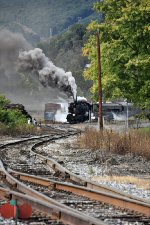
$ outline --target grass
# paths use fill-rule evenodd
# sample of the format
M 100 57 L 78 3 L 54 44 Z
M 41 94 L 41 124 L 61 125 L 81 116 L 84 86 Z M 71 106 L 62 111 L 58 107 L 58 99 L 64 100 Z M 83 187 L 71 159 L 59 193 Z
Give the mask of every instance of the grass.
M 2 136 L 6 135 L 13 136 L 30 135 L 39 135 L 43 133 L 40 127 L 36 126 L 38 127 L 36 127 L 32 125 L 25 124 L 16 126 L 17 127 L 11 127 L 7 126 L 2 123 L 0 123 L 0 135 Z
M 145 132 L 145 130 L 139 130 L 141 129 L 136 130 L 132 130 L 127 133 L 118 133 L 111 130 L 98 131 L 94 129 L 86 129 L 86 130 L 77 140 L 78 145 L 80 148 L 84 148 L 94 150 L 100 150 L 103 152 L 108 153 L 106 152 L 123 155 L 127 154 L 131 154 L 134 156 L 140 156 L 144 157 L 149 160 L 150 160 L 150 131 Z
M 62 124 L 61 122 L 53 121 L 50 122 L 40 121 L 42 125 L 46 125 L 45 126 L 41 126 L 39 125 L 35 126 L 31 124 L 26 124 L 16 125 L 15 127 L 6 125 L 4 123 L 0 123 L 0 136 L 3 136 L 8 135 L 13 137 L 13 136 L 30 135 L 39 135 L 50 134 L 51 132 L 50 128 L 48 128 L 48 125 L 57 124 Z
M 140 128 L 139 131 L 139 132 L 143 133 L 144 132 L 148 132 L 150 135 L 150 127 L 142 127 L 144 128 Z

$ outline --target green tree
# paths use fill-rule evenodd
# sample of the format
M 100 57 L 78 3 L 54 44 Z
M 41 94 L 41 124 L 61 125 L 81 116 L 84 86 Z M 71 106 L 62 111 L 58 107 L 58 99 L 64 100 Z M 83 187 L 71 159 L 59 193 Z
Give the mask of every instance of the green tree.
M 3 109 L 4 106 L 10 103 L 10 100 L 5 97 L 6 96 L 0 95 L 0 123 L 2 123 L 9 126 L 10 127 L 16 127 L 18 125 L 22 125 L 26 123 L 27 123 L 27 119 L 20 111 L 12 109 L 13 110 L 7 110 Z
M 4 125 L 8 125 L 10 127 L 16 127 L 18 125 L 22 125 L 26 123 L 27 123 L 27 119 L 20 111 L 16 110 L 0 110 L 0 122 L 6 124 Z
M 150 69 L 149 42 L 148 44 L 150 30 L 149 21 L 149 10 L 150 8 L 146 0 L 134 0 L 136 1 L 128 0 L 129 1 L 123 0 L 106 0 L 104 1 L 98 2 L 94 5 L 94 9 L 98 12 L 103 14 L 103 22 L 100 24 L 93 22 L 88 26 L 88 30 L 92 30 L 95 31 L 100 30 L 101 42 L 102 70 L 103 93 L 107 99 L 113 99 L 123 97 L 144 108 L 150 108 L 150 92 L 149 67 Z M 92 66 L 84 72 L 84 76 L 88 79 L 90 78 L 94 81 L 92 89 L 93 94 L 97 93 L 97 67 L 96 40 L 95 35 L 91 35 L 83 50 L 83 54 L 88 56 Z
M 2 109 L 5 105 L 10 103 L 10 100 L 5 97 L 4 95 L 0 95 L 0 109 Z

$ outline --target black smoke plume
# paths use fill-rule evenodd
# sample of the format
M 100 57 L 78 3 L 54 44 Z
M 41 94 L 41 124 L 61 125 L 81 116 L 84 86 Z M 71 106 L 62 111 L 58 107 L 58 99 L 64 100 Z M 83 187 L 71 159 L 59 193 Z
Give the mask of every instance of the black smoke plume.
M 20 52 L 19 57 L 19 70 L 23 72 L 29 72 L 37 75 L 39 80 L 45 88 L 46 87 L 50 87 L 57 88 L 62 91 L 66 93 L 68 97 L 73 96 L 75 99 L 76 93 L 76 88 L 77 88 L 74 77 L 73 77 L 71 72 L 65 72 L 64 70 L 60 68 L 55 66 L 45 55 L 40 48 L 36 48 L 28 51 L 24 51 Z

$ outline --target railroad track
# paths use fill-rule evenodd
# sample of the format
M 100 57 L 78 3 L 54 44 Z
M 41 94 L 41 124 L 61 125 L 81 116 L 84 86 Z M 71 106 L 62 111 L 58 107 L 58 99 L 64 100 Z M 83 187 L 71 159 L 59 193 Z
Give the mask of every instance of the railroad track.
M 23 201 L 29 203 L 38 210 L 44 212 L 42 213 L 50 215 L 52 219 L 58 221 L 63 222 L 63 224 L 75 224 L 73 225 L 80 224 L 100 224 L 98 225 L 104 224 L 104 223 L 94 218 L 90 218 L 89 216 L 82 215 L 78 212 L 54 201 L 53 201 L 49 198 L 45 196 L 39 195 L 41 194 L 37 192 L 30 188 L 29 188 L 21 183 L 19 183 L 4 169 L 9 167 L 7 166 L 9 165 L 14 166 L 18 168 L 19 165 L 15 164 L 14 163 L 13 157 L 17 155 L 21 150 L 21 154 L 26 152 L 28 157 L 29 152 L 27 149 L 31 147 L 37 138 L 32 138 L 32 144 L 30 143 L 31 139 L 31 138 L 19 141 L 15 141 L 14 143 L 9 143 L 1 146 L 0 148 L 4 150 L 1 153 L 1 159 L 3 154 L 3 160 L 5 167 L 3 165 L 1 161 L 1 171 L 2 179 L 5 180 L 4 185 L 8 185 L 8 189 L 1 188 L 0 194 L 1 198 L 11 199 L 15 199 L 18 203 Z M 39 138 L 40 139 L 47 141 L 49 141 L 53 140 L 53 136 L 48 138 L 44 136 Z M 22 193 L 26 193 L 25 197 L 24 195 L 20 195 L 20 193 L 12 191 L 10 191 L 10 188 L 15 190 L 19 190 Z M 15 145 L 15 151 L 16 152 L 12 152 L 9 147 Z M 7 154 L 9 150 L 10 150 L 11 159 L 9 158 L 9 154 Z M 22 148 L 24 143 L 25 141 L 26 143 L 25 148 Z M 31 195 L 34 196 L 34 199 L 29 199 Z M 60 138 L 60 134 L 58 134 L 55 138 Z M 66 136 L 70 135 L 70 133 L 68 134 L 62 136 Z M 20 146 L 16 148 L 17 143 Z M 46 170 L 41 172 L 45 174 Z M 44 224 L 52 224 L 47 222 Z M 43 202 L 39 199 L 43 199 L 44 198 Z M 27 169 L 29 169 L 28 166 L 27 164 Z M 44 221 L 47 220 L 45 217 Z M 20 170 L 22 165 L 21 163 Z M 29 192 L 30 195 L 27 194 Z M 39 220 L 39 216 L 38 214 L 38 218 Z M 30 144 L 28 144 L 29 141 Z
M 53 204 L 47 203 L 38 199 L 31 197 L 31 195 L 25 195 L 18 192 L 7 190 L 9 189 L 0 188 L 0 193 L 1 199 L 14 200 L 17 202 L 17 205 L 21 204 L 23 202 L 32 205 L 33 210 L 35 207 L 36 213 L 35 210 L 33 216 L 38 218 L 38 222 L 39 220 L 39 218 L 46 222 L 45 224 L 54 224 L 53 221 L 58 221 L 60 222 L 56 224 L 70 224 L 79 225 L 77 224 L 86 225 L 90 224 L 97 225 L 105 225 L 105 223 L 99 221 L 93 218 L 91 218 L 88 216 L 82 215 L 80 214 L 76 211 L 69 208 L 64 208 L 61 204 L 59 205 L 55 205 L 53 201 Z M 41 217 L 41 213 L 42 211 L 43 215 Z M 34 217 L 34 221 L 35 223 L 35 219 Z
M 112 203 L 114 200 L 117 201 L 117 207 L 122 201 L 126 202 L 127 206 L 132 206 L 132 209 L 136 207 L 136 211 L 138 206 L 140 211 L 143 210 L 143 214 L 149 214 L 149 205 L 135 201 L 127 199 L 123 199 L 113 195 L 94 191 L 80 186 L 71 185 L 54 181 L 51 181 L 47 179 L 43 179 L 39 177 L 12 171 L 9 171 L 12 175 L 25 182 L 25 185 L 20 182 L 13 177 L 13 179 L 5 170 L 6 179 L 9 180 L 15 188 L 29 195 L 31 195 L 38 199 L 40 199 L 45 202 L 50 204 L 54 203 L 52 199 L 54 199 L 58 201 L 62 204 L 68 205 L 76 209 L 88 214 L 92 216 L 99 217 L 104 220 L 113 220 L 116 225 L 116 219 L 120 219 L 136 221 L 141 221 L 145 223 L 143 224 L 148 224 L 149 219 L 136 212 L 131 212 L 123 210 L 113 208 Z M 39 194 L 39 192 L 45 194 L 43 195 Z M 104 202 L 109 202 L 109 204 L 105 204 Z M 10 181 L 10 177 L 11 177 L 11 181 Z M 95 201 L 92 200 L 95 199 Z
M 5 172 L 6 176 L 6 179 L 11 183 L 13 188 L 15 187 L 16 188 L 22 192 L 26 193 L 26 195 L 33 196 L 37 199 L 41 199 L 42 201 L 51 205 L 55 205 L 61 208 L 65 208 L 65 206 L 60 206 L 62 203 L 73 207 L 79 210 L 86 212 L 90 215 L 89 211 L 96 211 L 96 213 L 94 213 L 98 218 L 98 214 L 102 219 L 108 219 L 112 220 L 112 217 L 115 223 L 113 224 L 117 224 L 115 221 L 121 218 L 121 219 L 128 220 L 130 221 L 132 218 L 132 221 L 136 220 L 144 222 L 144 224 L 148 224 L 148 218 L 142 216 L 138 214 L 132 213 L 126 213 L 119 210 L 114 209 L 110 211 L 110 207 L 106 204 L 101 203 L 100 205 L 98 201 L 91 201 L 85 197 L 83 198 L 72 195 L 70 189 L 67 188 L 68 190 L 67 192 L 57 191 L 65 188 L 54 187 L 53 185 L 56 185 L 57 182 L 51 183 L 49 181 L 49 186 L 47 186 L 47 189 L 43 188 L 46 184 L 45 182 L 45 185 L 40 185 L 39 187 L 39 181 L 37 182 L 37 178 L 36 176 L 32 176 L 30 177 L 34 178 L 34 182 L 33 181 L 29 183 L 29 181 L 30 176 L 28 175 L 22 174 L 23 177 L 19 180 L 28 180 L 28 181 L 25 185 L 20 182 L 21 181 L 16 181 L 15 178 L 11 178 L 10 174 L 7 174 L 7 172 Z M 41 211 L 45 212 L 45 208 L 40 207 L 36 205 L 36 208 L 40 210 Z M 50 199 L 54 197 L 58 202 L 58 199 L 61 200 L 61 204 L 57 203 L 54 200 Z M 10 172 L 14 175 L 18 177 L 18 175 L 20 176 L 22 175 L 18 173 Z M 75 188 L 75 193 L 78 192 L 76 187 L 72 185 L 71 184 L 71 190 L 73 186 L 74 190 Z M 30 201 L 30 204 L 34 205 L 35 203 Z M 55 195 L 53 191 L 57 189 L 58 189 L 55 193 Z M 15 199 L 13 196 L 13 199 L 18 200 L 15 195 Z M 10 194 L 12 199 L 12 197 L 13 191 Z M 48 192 L 50 196 L 46 197 Z M 63 185 L 68 186 L 70 186 L 70 185 L 63 184 Z M 99 224 L 103 224 L 103 223 L 99 221 Z M 45 195 L 40 194 L 41 192 L 45 194 Z M 89 192 L 87 191 L 85 187 L 85 192 Z M 44 178 L 43 181 L 47 181 Z M 33 183 L 36 183 L 36 185 L 33 185 Z M 68 196 L 68 192 L 69 190 L 69 198 Z M 62 185 L 58 183 L 57 185 Z M 28 187 L 30 184 L 30 188 Z M 67 210 L 69 212 L 68 207 Z M 108 211 L 109 209 L 109 213 L 108 215 Z M 78 221 L 77 223 L 74 224 L 78 224 Z M 85 194 L 86 197 L 86 193 Z
M 12 175 L 16 177 L 25 182 L 30 181 L 30 185 L 32 184 L 34 187 L 34 189 L 38 189 L 37 193 L 42 192 L 41 189 L 48 192 L 49 191 L 42 187 L 45 187 L 51 190 L 61 190 L 62 193 L 67 192 L 76 194 L 88 197 L 87 199 L 80 198 L 74 199 L 67 202 L 66 204 L 71 205 L 75 208 L 75 204 L 80 211 L 86 206 L 89 207 L 89 204 L 96 211 L 98 207 L 104 206 L 102 212 L 99 211 L 97 214 L 104 214 L 104 208 L 107 213 L 109 208 L 107 204 L 118 206 L 122 208 L 130 209 L 130 211 L 136 211 L 136 213 L 128 214 L 124 215 L 120 213 L 120 217 L 114 214 L 114 216 L 110 216 L 117 219 L 122 218 L 122 219 L 126 218 L 130 219 L 135 217 L 136 220 L 143 221 L 145 222 L 142 224 L 148 224 L 148 218 L 150 215 L 150 205 L 144 200 L 139 199 L 132 196 L 126 195 L 106 187 L 92 183 L 89 181 L 81 178 L 81 177 L 71 173 L 55 161 L 50 159 L 35 152 L 36 148 L 44 143 L 55 140 L 56 139 L 62 137 L 60 134 L 49 138 L 45 137 L 39 142 L 33 144 L 29 151 L 31 156 L 35 156 L 41 160 L 44 166 L 46 164 L 51 167 L 55 172 L 53 173 L 61 175 L 59 179 L 63 177 L 63 181 L 73 181 L 73 183 L 79 184 L 78 187 L 72 184 L 68 185 L 64 183 L 40 178 L 41 177 L 30 176 L 26 174 L 21 173 L 10 170 L 6 171 L 4 167 L 1 165 L 4 174 L 6 179 L 15 186 L 21 191 L 24 189 L 19 182 L 19 185 L 16 180 L 10 181 L 12 178 L 9 177 Z M 45 196 L 47 197 L 42 198 L 42 202 L 46 202 L 49 197 Z M 103 219 L 108 220 L 111 218 L 103 216 L 98 216 Z M 33 191 L 30 190 L 30 193 L 26 193 L 33 196 Z M 94 202 L 87 200 L 89 199 L 94 199 Z M 145 215 L 142 218 L 141 214 Z M 63 134 L 64 137 L 68 136 Z M 11 175 L 7 172 L 10 171 Z M 71 196 L 69 193 L 69 199 Z M 102 202 L 101 204 L 96 202 Z M 99 223 L 103 223 L 100 220 Z M 5 163 L 6 165 L 6 161 L 4 159 Z M 40 198 L 36 196 L 36 198 Z M 63 201 L 66 202 L 66 200 Z

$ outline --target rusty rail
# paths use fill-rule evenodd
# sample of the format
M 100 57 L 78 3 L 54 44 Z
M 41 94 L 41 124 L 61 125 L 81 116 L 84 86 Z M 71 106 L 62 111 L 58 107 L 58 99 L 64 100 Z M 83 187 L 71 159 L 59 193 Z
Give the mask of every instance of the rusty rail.
M 22 194 L 17 192 L 8 190 L 9 189 L 0 188 L 0 195 L 1 199 L 8 199 L 8 200 L 12 199 L 17 201 L 17 204 L 22 204 L 20 203 L 25 202 L 33 206 L 31 207 L 34 208 L 45 214 L 50 216 L 52 220 L 53 219 L 62 222 L 69 225 L 106 225 L 106 223 L 86 215 L 82 214 L 83 215 L 80 214 L 76 211 L 70 210 L 70 208 L 66 209 L 63 207 L 58 206 L 46 203 L 36 198 L 30 197 L 32 196 Z
M 25 193 L 25 194 L 33 197 L 34 199 L 35 197 L 35 202 L 38 198 L 38 201 L 41 201 L 45 203 L 45 204 L 49 204 L 57 207 L 62 208 L 67 211 L 71 212 L 75 214 L 79 214 L 81 216 L 85 215 L 81 213 L 76 211 L 75 209 L 69 208 L 69 207 L 54 200 L 44 195 L 29 187 L 19 181 L 8 173 L 5 169 L 1 161 L 0 160 L 1 173 L 5 174 L 4 175 L 3 179 L 4 178 L 12 185 L 18 190 L 23 193 Z M 106 224 L 99 220 L 97 220 L 93 218 L 93 220 L 97 222 L 98 223 L 89 223 L 87 224 L 92 224 L 106 225 Z M 70 223 L 68 224 L 76 225 L 79 223 Z M 92 217 L 88 217 L 91 219 L 88 221 L 92 221 Z M 82 223 L 85 224 L 87 223 Z
M 84 187 L 79 186 L 70 184 L 68 184 L 61 182 L 54 181 L 47 179 L 35 176 L 17 172 L 9 170 L 13 174 L 17 174 L 18 178 L 21 180 L 30 182 L 48 187 L 52 187 L 56 189 L 61 190 L 68 191 L 77 195 L 84 196 L 90 198 L 90 199 L 106 203 L 125 209 L 126 209 L 137 212 L 144 214 L 142 215 L 150 216 L 150 204 L 131 199 L 130 199 L 127 197 L 122 196 L 114 194 L 103 192 L 105 191 L 98 191 Z

